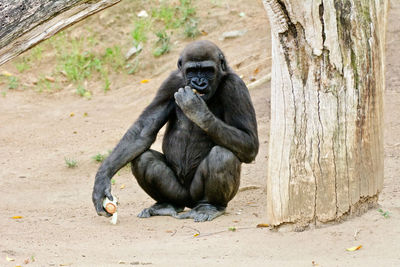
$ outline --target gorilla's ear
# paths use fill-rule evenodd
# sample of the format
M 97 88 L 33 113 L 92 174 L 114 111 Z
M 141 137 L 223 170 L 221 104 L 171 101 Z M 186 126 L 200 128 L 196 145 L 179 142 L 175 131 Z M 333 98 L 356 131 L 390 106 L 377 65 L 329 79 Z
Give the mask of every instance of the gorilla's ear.
M 180 71 L 182 67 L 182 58 L 180 57 L 177 63 L 177 65 L 179 69 Z
M 225 58 L 223 54 L 220 54 L 219 57 L 222 71 L 223 71 L 225 72 L 227 68 L 226 62 Z

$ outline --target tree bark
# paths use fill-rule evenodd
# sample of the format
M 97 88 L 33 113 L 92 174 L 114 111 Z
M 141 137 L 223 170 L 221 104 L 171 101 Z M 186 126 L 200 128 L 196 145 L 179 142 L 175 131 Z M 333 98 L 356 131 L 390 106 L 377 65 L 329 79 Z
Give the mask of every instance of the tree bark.
M 95 13 L 119 2 L 121 0 L 26 0 L 22 1 L 12 0 L 10 1 L 0 0 L 0 65 L 1 65 L 42 41 L 50 37 L 59 31 Z
M 267 181 L 268 217 L 272 225 L 292 224 L 301 228 L 315 224 L 337 221 L 348 215 L 361 213 L 376 203 L 383 184 L 383 92 L 385 87 L 384 60 L 386 17 L 388 4 L 387 0 L 360 1 L 355 0 L 262 0 L 270 19 L 272 35 L 271 121 L 268 177 Z

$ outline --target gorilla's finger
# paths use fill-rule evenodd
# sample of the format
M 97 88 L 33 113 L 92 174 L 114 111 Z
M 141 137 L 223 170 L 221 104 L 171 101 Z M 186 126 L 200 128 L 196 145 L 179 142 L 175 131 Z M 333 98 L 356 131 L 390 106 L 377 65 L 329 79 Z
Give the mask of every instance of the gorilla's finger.
M 182 99 L 182 95 L 178 93 L 175 93 L 174 95 L 175 101 L 179 107 L 180 105 L 181 107 Z
M 104 208 L 102 203 L 104 202 L 100 200 L 99 200 L 97 201 L 96 201 L 95 205 L 96 211 L 99 216 L 103 216 L 108 217 L 112 216 L 112 214 L 109 214 Z
M 185 86 L 184 91 L 185 89 L 185 93 L 191 96 L 196 95 L 198 94 L 195 94 L 190 86 Z
M 105 192 L 105 196 L 111 201 L 113 201 L 113 197 L 111 193 L 111 189 L 110 188 L 106 188 Z
M 100 216 L 109 217 L 113 216 L 104 210 L 101 211 L 96 213 Z

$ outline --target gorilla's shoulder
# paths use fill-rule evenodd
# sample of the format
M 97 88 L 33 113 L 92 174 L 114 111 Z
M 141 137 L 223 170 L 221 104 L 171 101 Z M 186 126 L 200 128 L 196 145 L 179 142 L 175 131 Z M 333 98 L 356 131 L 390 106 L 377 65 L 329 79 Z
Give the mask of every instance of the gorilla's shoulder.
M 225 89 L 230 89 L 230 90 L 234 89 L 239 90 L 248 90 L 244 82 L 235 72 L 231 71 L 230 70 L 224 77 L 222 84 Z
M 173 90 L 177 90 L 182 87 L 184 87 L 184 80 L 182 75 L 180 71 L 179 70 L 175 70 L 170 73 L 167 79 L 165 79 L 160 88 L 162 90 L 168 89 Z

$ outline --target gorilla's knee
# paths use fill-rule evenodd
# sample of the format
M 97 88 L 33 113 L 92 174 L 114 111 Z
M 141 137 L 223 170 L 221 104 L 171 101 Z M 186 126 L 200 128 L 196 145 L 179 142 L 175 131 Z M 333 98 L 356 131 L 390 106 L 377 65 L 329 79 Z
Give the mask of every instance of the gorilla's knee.
M 162 159 L 163 157 L 161 153 L 153 150 L 148 150 L 139 155 L 138 157 L 131 161 L 131 169 L 133 174 L 136 178 L 143 177 L 146 172 L 147 168 L 154 168 L 152 166 L 153 164 L 163 160 Z
M 196 193 L 197 199 L 202 190 L 204 195 L 204 199 L 209 203 L 216 204 L 220 206 L 226 206 L 229 201 L 236 195 L 240 182 L 241 161 L 229 150 L 220 146 L 216 146 L 211 149 L 204 166 L 203 164 L 204 169 L 200 171 L 203 180 L 196 180 L 202 182 L 195 185 L 191 188 L 191 192 Z M 204 189 L 201 188 L 204 180 Z
M 228 166 L 236 166 L 241 164 L 240 160 L 229 150 L 223 147 L 219 146 L 214 146 L 211 150 L 208 156 L 208 160 L 209 168 L 215 170 L 213 171 L 217 171 L 220 169 L 225 169 L 227 165 Z

